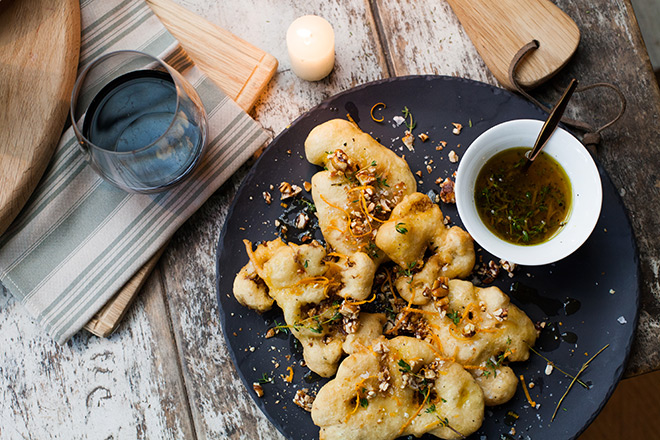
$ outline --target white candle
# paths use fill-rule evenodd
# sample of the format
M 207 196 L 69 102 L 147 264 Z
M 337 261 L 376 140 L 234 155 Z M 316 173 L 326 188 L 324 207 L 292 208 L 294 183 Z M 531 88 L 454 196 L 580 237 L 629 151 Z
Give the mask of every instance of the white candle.
M 334 31 L 329 22 L 319 16 L 307 15 L 296 19 L 287 30 L 286 42 L 292 69 L 297 76 L 308 81 L 317 81 L 327 76 L 334 68 L 335 48 Z

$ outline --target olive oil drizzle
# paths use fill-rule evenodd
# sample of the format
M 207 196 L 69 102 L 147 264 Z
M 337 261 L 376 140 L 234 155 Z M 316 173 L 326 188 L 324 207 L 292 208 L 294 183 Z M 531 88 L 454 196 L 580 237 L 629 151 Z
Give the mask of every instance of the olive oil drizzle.
M 530 149 L 519 147 L 509 149 L 497 154 L 486 163 L 478 175 L 475 191 L 475 200 L 480 217 L 493 233 L 501 238 L 514 244 L 529 245 L 540 243 L 550 238 L 563 226 L 571 204 L 571 192 L 570 183 L 561 166 L 543 151 L 535 161 L 535 165 L 526 171 L 524 165 L 527 160 L 525 154 Z

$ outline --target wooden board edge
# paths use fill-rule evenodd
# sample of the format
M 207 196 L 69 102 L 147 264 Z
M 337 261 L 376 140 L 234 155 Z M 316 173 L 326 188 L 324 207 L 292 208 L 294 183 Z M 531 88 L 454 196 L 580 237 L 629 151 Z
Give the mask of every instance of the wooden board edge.
M 236 95 L 235 101 L 244 111 L 249 112 L 254 106 L 259 98 L 263 93 L 277 70 L 278 62 L 276 58 L 270 54 L 266 53 L 255 67 L 251 76 L 237 96 Z
M 57 101 L 56 108 L 52 111 L 45 133 L 52 133 L 46 136 L 34 147 L 36 154 L 32 165 L 21 178 L 21 183 L 17 189 L 9 198 L 9 204 L 0 209 L 0 236 L 6 231 L 22 210 L 40 181 L 61 138 L 61 131 L 67 119 L 70 98 L 77 76 L 78 61 L 80 52 L 81 26 L 80 8 L 78 0 L 69 0 L 60 4 L 61 13 L 66 21 L 64 25 L 69 31 L 66 35 L 65 47 L 74 48 L 76 50 L 67 50 L 64 54 L 64 59 L 61 60 L 62 64 L 69 67 L 58 77 L 61 85 L 61 93 L 54 97 Z
M 206 74 L 233 100 L 246 112 L 250 111 L 276 71 L 278 61 L 271 55 L 230 32 L 212 23 L 170 0 L 145 0 L 165 26 L 180 43 L 183 48 L 202 71 Z M 226 54 L 231 51 L 241 55 L 240 59 L 229 59 Z M 205 38 L 200 38 L 200 33 Z
M 83 328 L 96 336 L 103 337 L 107 337 L 113 333 L 116 329 L 140 290 L 155 267 L 167 245 L 165 244 L 112 298 L 96 314 Z

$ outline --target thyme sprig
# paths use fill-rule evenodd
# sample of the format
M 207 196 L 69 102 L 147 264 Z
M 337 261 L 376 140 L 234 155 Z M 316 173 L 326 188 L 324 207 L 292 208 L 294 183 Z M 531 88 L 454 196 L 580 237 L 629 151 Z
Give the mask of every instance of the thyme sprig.
M 550 365 L 555 369 L 556 369 L 568 377 L 573 378 L 571 379 L 576 379 L 576 377 L 564 371 L 560 368 L 552 361 L 540 353 L 531 346 L 527 344 L 530 350 L 531 351 L 543 359 Z M 578 379 L 577 378 L 576 382 L 585 388 L 585 390 L 589 388 L 587 384 L 582 381 Z
M 413 130 L 416 126 L 416 122 L 413 121 L 413 117 L 412 112 L 406 107 L 408 106 L 404 106 L 402 113 L 405 121 L 404 122 L 409 131 L 412 132 Z M 407 121 L 409 118 L 410 122 Z
M 593 356 L 586 362 L 582 366 L 567 388 L 566 392 L 563 395 L 557 404 L 551 419 L 551 423 L 554 420 L 561 404 L 565 398 L 568 394 L 574 384 L 578 379 L 578 378 L 586 369 L 593 360 L 601 353 L 611 345 L 609 343 L 602 348 Z

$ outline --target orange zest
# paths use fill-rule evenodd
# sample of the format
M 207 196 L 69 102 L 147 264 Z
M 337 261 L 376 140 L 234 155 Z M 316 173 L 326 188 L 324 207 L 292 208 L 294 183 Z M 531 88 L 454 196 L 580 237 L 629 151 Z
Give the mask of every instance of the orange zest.
M 403 310 L 415 313 L 425 314 L 437 316 L 439 315 L 437 311 L 429 311 L 421 309 L 413 308 L 408 306 L 403 309 Z
M 327 205 L 343 212 L 346 216 L 349 221 L 350 219 L 350 214 L 344 209 L 328 201 L 323 194 L 319 194 L 319 196 Z
M 317 276 L 313 277 L 310 277 L 304 278 L 296 282 L 294 285 L 309 284 L 327 284 L 331 282 L 327 277 L 323 276 Z
M 462 367 L 467 370 L 473 369 L 471 370 L 479 370 L 486 371 L 487 369 L 486 367 L 482 366 L 475 365 L 471 365 L 467 364 L 469 365 L 462 365 Z
M 294 373 L 294 372 L 291 366 L 287 367 L 288 374 L 284 379 L 286 382 L 291 383 L 293 379 Z
M 341 258 L 347 259 L 350 258 L 346 255 L 338 252 L 331 252 L 326 254 L 328 256 L 329 256 Z
M 523 387 L 524 393 L 530 405 L 534 408 L 536 407 L 536 402 L 531 399 L 527 386 L 524 379 L 524 376 L 521 374 L 519 377 Z
M 394 298 L 398 297 L 397 296 L 395 286 L 393 285 L 391 273 L 389 269 L 386 269 L 387 282 L 391 292 Z
M 361 380 L 354 385 L 354 388 L 356 392 L 356 402 L 355 406 L 351 412 L 345 417 L 344 423 L 346 423 L 351 416 L 356 413 L 359 408 L 361 401 L 362 397 L 362 393 L 361 389 L 364 383 L 365 382 L 370 379 L 376 377 L 375 375 L 371 375 Z
M 253 250 L 252 249 L 252 244 L 249 240 L 245 239 L 243 241 L 245 246 L 248 257 L 257 270 L 261 270 L 263 268 L 257 262 L 256 257 Z
M 360 305 L 373 302 L 376 298 L 376 294 L 374 292 L 373 297 L 367 300 L 355 301 L 345 301 L 346 304 L 353 305 Z
M 417 416 L 426 404 L 430 395 L 430 391 L 429 393 L 428 391 L 422 403 L 415 412 L 401 428 L 398 433 L 399 437 L 404 431 Z
M 328 230 L 332 230 L 332 229 L 336 230 L 342 234 L 346 232 L 345 228 L 344 230 L 343 230 L 333 225 L 331 225 L 327 227 Z
M 370 111 L 370 115 L 373 121 L 378 122 L 382 122 L 384 121 L 384 117 L 382 117 L 379 119 L 377 119 L 374 115 L 374 111 L 378 106 L 382 106 L 383 109 L 387 108 L 386 107 L 385 103 L 379 102 L 375 104 L 374 104 L 371 109 Z

